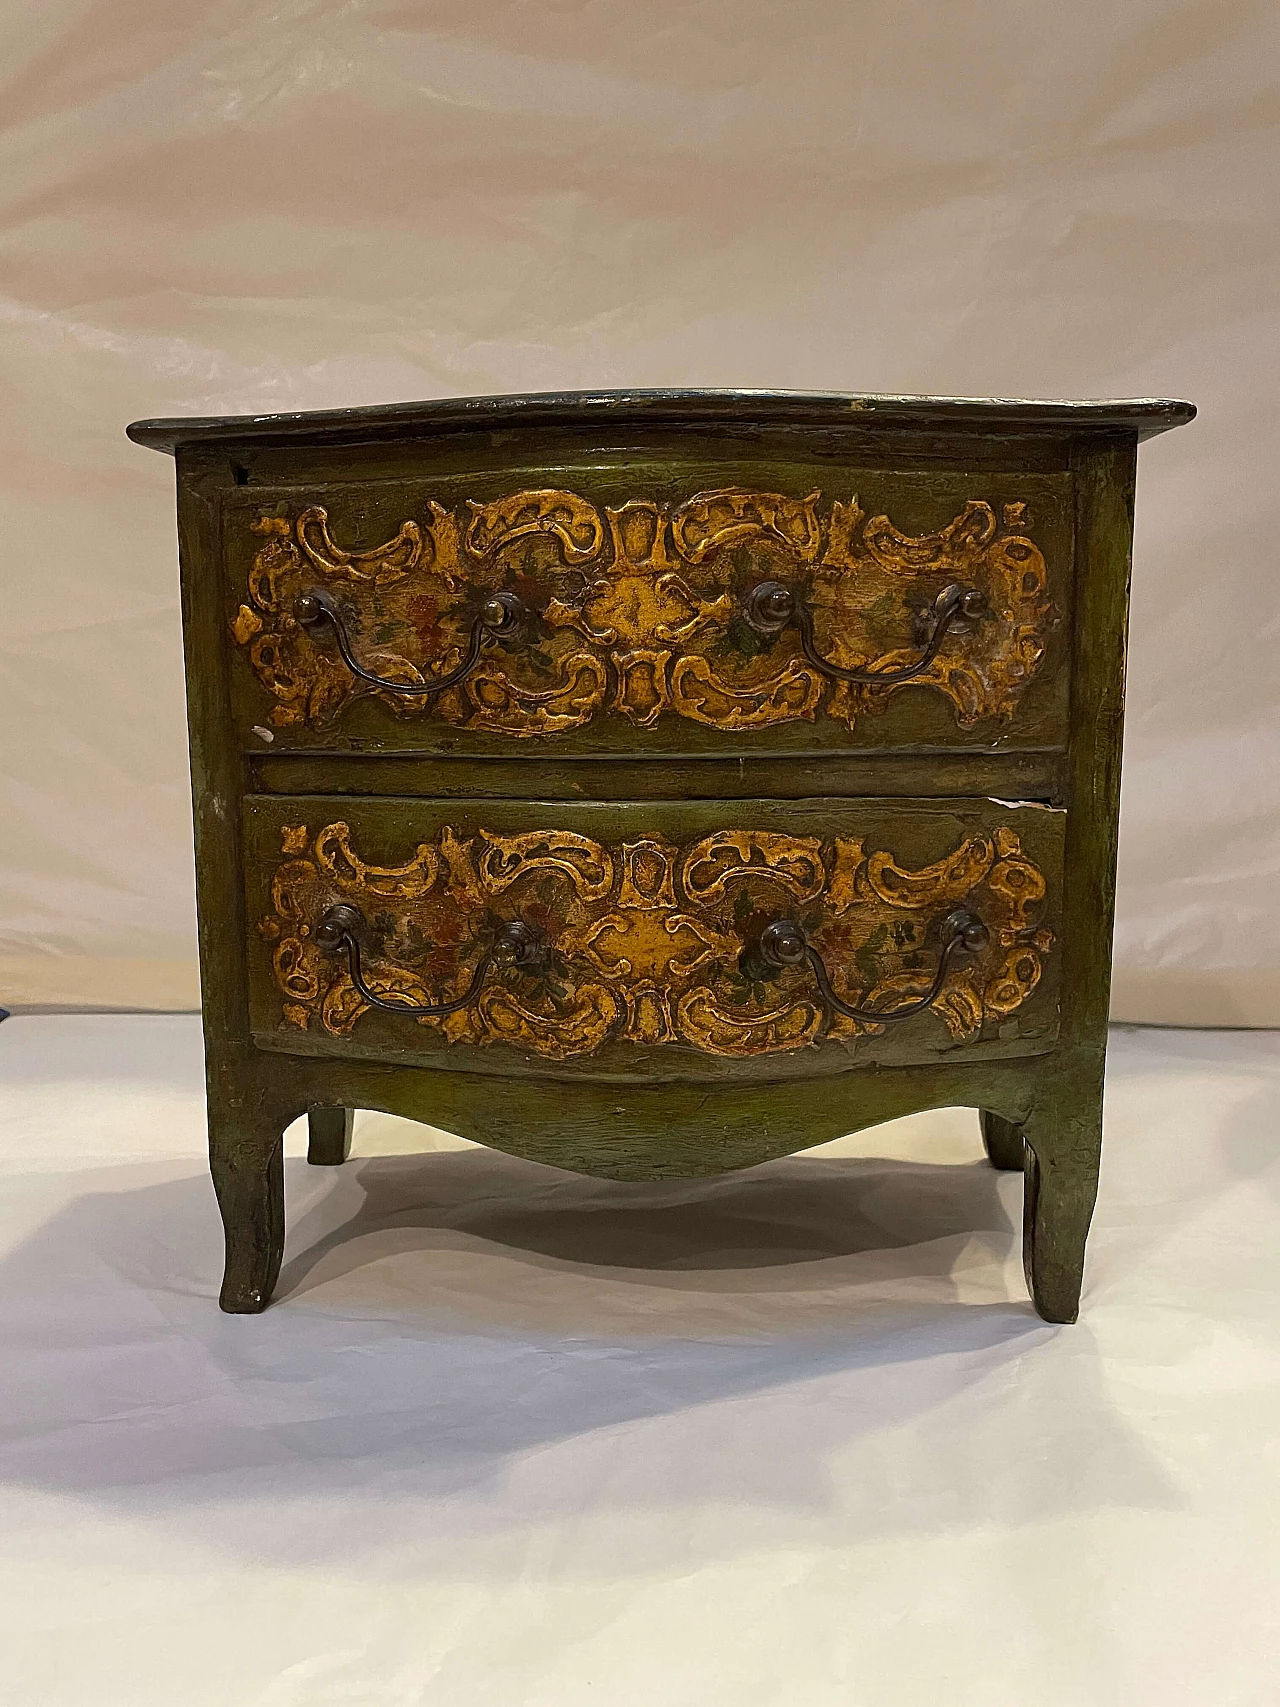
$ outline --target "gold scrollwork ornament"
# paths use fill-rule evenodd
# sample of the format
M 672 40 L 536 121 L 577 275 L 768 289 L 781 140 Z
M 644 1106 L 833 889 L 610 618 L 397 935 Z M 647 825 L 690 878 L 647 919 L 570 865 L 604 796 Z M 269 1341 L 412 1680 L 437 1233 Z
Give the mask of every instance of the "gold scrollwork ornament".
M 770 576 L 807 587 L 817 645 L 840 668 L 888 673 L 909 667 L 919 654 L 912 628 L 912 584 L 925 605 L 943 582 L 963 582 L 982 593 L 988 617 L 946 645 L 910 683 L 945 696 L 965 729 L 985 719 L 1008 720 L 1042 660 L 1051 613 L 1045 558 L 1028 534 L 1027 505 L 969 500 L 947 526 L 923 535 L 904 534 L 883 514 L 867 517 L 857 501 L 727 488 L 703 492 L 673 506 L 638 497 L 610 507 L 560 489 L 525 489 L 454 513 L 432 500 L 381 543 L 360 550 L 340 544 L 322 505 L 262 516 L 250 525 L 262 538 L 230 630 L 272 700 L 274 724 L 330 725 L 354 699 L 373 695 L 394 712 L 523 739 L 566 733 L 610 712 L 643 729 L 670 715 L 733 733 L 829 715 L 853 727 L 861 715 L 881 712 L 904 684 L 834 682 L 806 660 L 793 632 L 762 648 L 740 621 L 746 582 Z M 366 667 L 389 682 L 413 685 L 453 669 L 464 654 L 477 596 L 517 588 L 536 614 L 535 632 L 513 649 L 491 649 L 464 680 L 432 697 L 389 692 L 354 676 L 325 638 L 304 630 L 293 615 L 297 599 L 318 585 L 345 587 L 342 615 Z
M 820 839 L 752 829 L 723 829 L 680 848 L 656 833 L 611 846 L 576 832 L 549 829 L 507 834 L 482 829 L 466 837 L 446 826 L 398 866 L 369 862 L 358 852 L 350 825 L 336 820 L 312 832 L 305 824 L 281 827 L 281 860 L 271 878 L 272 911 L 261 923 L 286 1024 L 347 1036 L 369 1010 L 343 962 L 317 945 L 312 924 L 338 903 L 357 908 L 371 935 L 362 959 L 365 984 L 378 997 L 416 1006 L 451 1001 L 467 989 L 497 922 L 518 916 L 550 946 L 546 975 L 527 977 L 514 966 L 501 971 L 459 1012 L 416 1020 L 453 1044 L 506 1045 L 555 1060 L 590 1054 L 610 1042 L 683 1047 L 719 1056 L 756 1056 L 799 1048 L 827 1036 L 848 1046 L 885 1028 L 873 1018 L 827 1017 L 804 968 L 756 985 L 740 968 L 743 943 L 764 919 L 799 913 L 842 1001 L 884 1010 L 914 1002 L 931 982 L 930 923 L 963 901 L 979 908 L 990 937 L 988 949 L 953 968 L 933 1006 L 956 1041 L 1015 1011 L 1036 989 L 1054 936 L 1043 924 L 1046 880 L 1008 827 L 966 838 L 941 859 L 912 869 L 862 838 Z

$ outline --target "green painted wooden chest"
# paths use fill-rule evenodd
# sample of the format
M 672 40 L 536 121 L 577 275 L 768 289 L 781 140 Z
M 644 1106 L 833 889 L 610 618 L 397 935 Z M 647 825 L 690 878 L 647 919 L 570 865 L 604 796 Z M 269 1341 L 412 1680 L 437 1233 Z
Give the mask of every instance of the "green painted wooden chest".
M 1026 1171 L 1025 1252 L 1031 1298 L 1047 1320 L 1074 1320 L 1098 1169 L 1111 943 L 1127 598 L 1136 444 L 1194 415 L 1182 402 L 1039 403 L 759 393 L 653 391 L 473 399 L 323 413 L 133 424 L 133 440 L 176 454 L 212 1166 L 226 1237 L 225 1310 L 260 1311 L 270 1299 L 284 1244 L 282 1130 L 308 1112 L 313 1162 L 342 1162 L 357 1106 L 419 1118 L 507 1151 L 585 1173 L 640 1180 L 743 1168 L 911 1111 L 950 1104 L 978 1108 L 991 1161 Z

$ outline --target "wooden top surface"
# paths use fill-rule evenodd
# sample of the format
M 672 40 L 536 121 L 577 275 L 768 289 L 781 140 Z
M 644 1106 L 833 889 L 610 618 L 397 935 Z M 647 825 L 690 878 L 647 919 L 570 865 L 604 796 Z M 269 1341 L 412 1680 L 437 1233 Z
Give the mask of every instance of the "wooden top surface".
M 913 397 L 751 390 L 641 389 L 455 398 L 346 409 L 273 414 L 140 420 L 126 427 L 134 442 L 171 454 L 183 446 L 222 442 L 294 442 L 337 444 L 423 437 L 445 432 L 624 423 L 654 427 L 760 425 L 832 428 L 855 419 L 858 425 L 993 434 L 1134 431 L 1140 441 L 1194 419 L 1195 405 L 1182 401 L 1149 399 L 1070 401 Z

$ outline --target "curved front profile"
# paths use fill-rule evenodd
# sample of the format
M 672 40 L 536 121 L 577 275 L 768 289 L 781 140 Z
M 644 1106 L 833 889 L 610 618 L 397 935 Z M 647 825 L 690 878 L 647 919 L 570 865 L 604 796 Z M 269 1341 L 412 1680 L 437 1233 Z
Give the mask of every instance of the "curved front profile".
M 1045 1050 L 1057 1035 L 1063 813 L 984 801 L 847 801 L 528 804 L 258 797 L 246 803 L 252 1021 L 258 1044 L 291 1052 L 419 1062 L 458 1071 L 640 1079 L 807 1076 L 884 1063 L 995 1059 Z
M 309 748 L 524 751 L 551 743 L 557 751 L 754 751 L 793 747 L 1053 745 L 1065 728 L 1063 623 L 1071 601 L 1071 485 L 1069 475 L 914 474 L 848 469 L 772 469 L 773 485 L 750 484 L 751 468 L 719 469 L 722 484 L 705 485 L 708 470 L 669 462 L 659 469 L 594 467 L 416 483 L 321 486 L 308 495 L 233 497 L 225 513 L 237 720 L 251 750 Z

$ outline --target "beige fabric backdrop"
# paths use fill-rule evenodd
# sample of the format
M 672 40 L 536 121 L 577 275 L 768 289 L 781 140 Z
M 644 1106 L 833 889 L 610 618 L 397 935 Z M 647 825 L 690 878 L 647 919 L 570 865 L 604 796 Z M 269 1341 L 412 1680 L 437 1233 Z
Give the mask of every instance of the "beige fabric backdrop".
M 1202 419 L 1142 453 L 1115 1006 L 1119 1018 L 1280 1024 L 1275 544 L 1280 243 L 1280 7 L 1267 0 L 471 0 L 2 0 L 0 199 L 4 557 L 0 990 L 12 1002 L 184 1005 L 196 999 L 181 667 L 169 463 L 124 442 L 133 416 L 327 406 L 500 390 L 667 383 L 1046 396 L 1173 395 L 1197 401 Z

